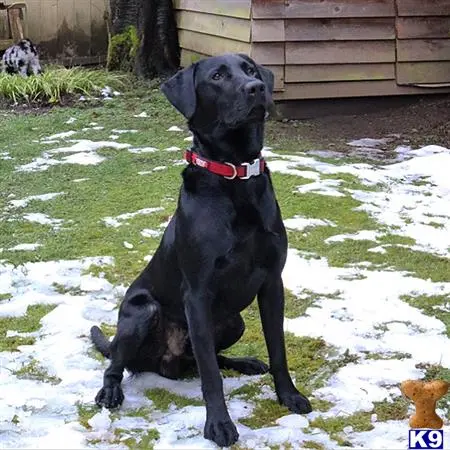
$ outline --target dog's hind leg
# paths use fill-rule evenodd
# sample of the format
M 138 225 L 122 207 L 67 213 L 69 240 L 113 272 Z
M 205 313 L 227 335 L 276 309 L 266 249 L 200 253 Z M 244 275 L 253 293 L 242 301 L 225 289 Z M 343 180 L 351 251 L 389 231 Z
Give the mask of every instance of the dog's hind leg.
M 160 305 L 150 294 L 147 290 L 140 289 L 127 294 L 120 308 L 116 335 L 110 345 L 109 354 L 111 361 L 104 374 L 103 386 L 96 396 L 95 401 L 98 406 L 103 406 L 107 408 L 114 408 L 120 406 L 124 398 L 121 386 L 121 382 L 123 378 L 123 372 L 130 362 L 135 361 L 139 356 L 139 350 L 150 334 L 158 325 L 160 318 Z
M 267 373 L 269 371 L 269 367 L 263 362 L 255 358 L 249 357 L 244 357 L 234 358 L 228 357 L 218 354 L 217 357 L 218 364 L 220 369 L 231 369 L 246 375 L 254 375 Z M 216 331 L 217 335 L 216 340 L 218 344 L 218 351 L 224 350 L 230 347 L 238 341 L 242 336 L 245 330 L 245 324 L 241 316 L 238 314 L 230 319 L 220 326 Z

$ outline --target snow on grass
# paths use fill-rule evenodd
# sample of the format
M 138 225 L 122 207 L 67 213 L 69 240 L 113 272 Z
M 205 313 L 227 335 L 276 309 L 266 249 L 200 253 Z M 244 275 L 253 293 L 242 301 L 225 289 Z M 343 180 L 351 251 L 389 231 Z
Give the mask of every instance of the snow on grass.
M 319 226 L 328 226 L 337 227 L 332 221 L 319 219 L 315 219 L 307 218 L 296 215 L 292 218 L 284 220 L 284 224 L 286 228 L 295 230 L 299 231 L 303 231 L 305 228 Z
M 342 242 L 347 239 L 352 240 L 364 240 L 377 241 L 378 238 L 384 234 L 377 231 L 371 230 L 362 230 L 353 234 L 349 234 L 335 235 L 325 240 L 326 243 L 337 242 Z
M 154 207 L 150 208 L 145 208 L 134 212 L 121 214 L 115 217 L 106 217 L 101 220 L 108 226 L 116 228 L 122 225 L 127 220 L 139 215 L 145 215 L 152 214 L 159 211 L 161 211 L 165 208 L 159 207 Z
M 159 237 L 163 234 L 162 233 L 160 230 L 147 229 L 143 229 L 140 234 L 144 237 L 158 238 Z
M 10 251 L 33 251 L 42 246 L 38 243 L 22 243 L 24 244 L 19 244 L 15 246 L 8 249 Z
M 143 147 L 141 148 L 130 148 L 129 147 L 128 152 L 136 154 L 149 153 L 153 153 L 157 151 L 158 151 L 158 149 L 154 147 Z
M 32 162 L 16 167 L 16 172 L 28 172 L 45 171 L 51 166 L 65 164 L 92 165 L 96 165 L 104 161 L 106 158 L 96 153 L 98 149 L 110 148 L 119 150 L 131 147 L 130 144 L 107 141 L 95 141 L 84 139 L 78 140 L 69 140 L 73 145 L 65 147 L 61 147 L 45 151 L 42 155 L 32 160 Z M 55 159 L 51 156 L 58 154 L 63 154 L 66 153 L 73 153 L 61 159 Z
M 63 192 L 60 192 L 56 193 L 50 193 L 37 195 L 33 195 L 17 200 L 11 200 L 9 203 L 10 206 L 16 208 L 22 207 L 22 208 L 27 206 L 31 201 L 37 201 L 35 200 L 43 201 L 47 201 L 59 196 L 66 194 Z
M 133 117 L 140 118 L 147 118 L 148 116 L 148 115 L 145 111 L 143 112 L 139 113 L 141 114 L 133 115 Z
M 172 126 L 166 131 L 175 132 L 182 132 L 183 130 L 183 129 L 177 126 Z
M 51 141 L 55 141 L 63 139 L 65 139 L 74 135 L 78 132 L 77 131 L 71 130 L 69 131 L 63 132 L 55 134 L 52 135 L 41 139 L 43 141 L 47 141 L 45 142 Z
M 11 157 L 9 152 L 0 152 L 0 160 L 12 160 L 13 158 Z
M 65 220 L 52 218 L 45 214 L 41 213 L 26 213 L 28 214 L 24 214 L 23 219 L 30 222 L 39 224 L 44 225 L 49 225 L 53 227 L 53 229 L 58 230 L 64 222 L 64 221 Z

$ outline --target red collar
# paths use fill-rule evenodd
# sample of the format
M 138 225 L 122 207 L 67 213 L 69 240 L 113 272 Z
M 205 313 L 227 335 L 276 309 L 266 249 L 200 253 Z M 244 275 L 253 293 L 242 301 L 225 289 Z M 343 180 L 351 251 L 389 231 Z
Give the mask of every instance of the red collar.
M 223 163 L 218 162 L 206 159 L 191 150 L 185 150 L 185 158 L 187 162 L 206 169 L 211 172 L 231 180 L 237 178 L 245 180 L 253 176 L 257 176 L 263 173 L 265 168 L 265 161 L 261 156 L 250 163 L 244 163 L 240 165 L 235 165 L 227 162 Z

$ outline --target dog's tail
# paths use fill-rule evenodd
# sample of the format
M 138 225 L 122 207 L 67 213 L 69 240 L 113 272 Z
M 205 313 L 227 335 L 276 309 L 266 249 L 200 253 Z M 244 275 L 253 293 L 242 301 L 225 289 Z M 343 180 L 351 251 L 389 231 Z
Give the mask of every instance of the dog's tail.
M 110 343 L 104 334 L 99 327 L 93 326 L 90 331 L 91 339 L 95 346 L 98 351 L 106 358 L 110 358 Z

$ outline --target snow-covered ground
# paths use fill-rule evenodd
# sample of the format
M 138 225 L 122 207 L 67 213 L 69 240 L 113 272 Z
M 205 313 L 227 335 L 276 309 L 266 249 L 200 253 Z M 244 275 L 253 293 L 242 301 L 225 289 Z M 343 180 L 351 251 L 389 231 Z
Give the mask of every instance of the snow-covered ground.
M 0 294 L 9 294 L 9 299 L 0 301 L 0 317 L 15 317 L 25 314 L 28 306 L 38 304 L 57 305 L 41 320 L 42 328 L 31 335 L 37 339 L 33 345 L 19 346 L 19 352 L 0 352 L 0 448 L 126 448 L 114 434 L 114 430 L 122 429 L 122 439 L 135 435 L 137 429 L 157 428 L 161 436 L 154 448 L 213 448 L 212 443 L 201 438 L 206 413 L 203 406 L 172 407 L 167 412 L 157 411 L 145 418 L 126 414 L 142 407 L 152 408 L 152 401 L 143 395 L 146 389 L 161 387 L 183 396 L 201 399 L 199 380 L 172 381 L 148 373 L 124 380 L 125 401 L 119 414 L 101 410 L 89 420 L 90 431 L 79 423 L 76 403 L 91 404 L 101 384 L 106 363 L 92 357 L 88 335 L 91 326 L 102 322 L 114 324 L 117 316 L 116 306 L 126 287 L 113 285 L 102 276 L 85 273 L 92 265 L 106 267 L 115 263 L 107 254 L 94 258 L 27 263 L 16 267 L 4 260 L 0 261 Z M 227 396 L 228 407 L 240 433 L 240 445 L 245 448 L 266 448 L 290 442 L 294 448 L 302 448 L 302 441 L 314 441 L 329 449 L 338 446 L 323 430 L 309 428 L 310 421 L 317 417 L 347 416 L 359 411 L 372 411 L 374 403 L 399 397 L 399 382 L 409 378 L 416 379 L 424 376 L 417 364 L 437 364 L 450 369 L 450 342 L 443 323 L 404 302 L 401 296 L 437 295 L 450 296 L 450 282 L 435 282 L 389 268 L 377 268 L 363 261 L 350 267 L 332 267 L 326 258 L 314 258 L 291 247 L 283 275 L 286 287 L 299 297 L 307 290 L 317 295 L 317 299 L 301 318 L 285 319 L 285 329 L 299 336 L 320 337 L 343 353 L 347 350 L 360 357 L 360 361 L 342 366 L 314 396 L 333 403 L 331 410 L 302 416 L 288 415 L 279 419 L 276 425 L 253 430 L 236 421 L 250 415 L 254 407 L 253 402 Z M 450 258 L 450 150 L 439 146 L 430 146 L 415 150 L 400 148 L 398 160 L 388 165 L 327 163 L 306 154 L 286 155 L 266 148 L 264 152 L 271 171 L 301 176 L 312 181 L 297 188 L 302 193 L 313 192 L 332 197 L 350 196 L 362 203 L 361 209 L 380 224 L 379 230 L 361 230 L 354 234 L 337 234 L 327 239 L 328 243 L 362 239 L 373 241 L 373 252 L 387 251 L 380 238 L 389 234 L 412 238 L 415 242 L 409 248 L 445 258 Z M 104 158 L 95 151 L 105 147 L 137 153 L 160 151 L 152 147 L 135 148 L 115 142 L 67 139 L 77 132 L 64 132 L 43 139 L 42 144 L 67 142 L 71 145 L 48 150 L 28 164 L 17 166 L 16 171 L 41 171 L 55 164 L 101 164 Z M 373 430 L 365 432 L 346 431 L 346 437 L 357 449 L 404 449 L 408 444 L 408 420 L 379 422 L 373 417 Z M 334 223 L 321 217 L 305 217 L 300 212 L 285 221 L 287 228 L 302 231 L 309 227 L 336 227 Z M 16 372 L 33 361 L 50 376 L 62 380 L 56 384 L 18 377 Z M 367 186 L 384 185 L 383 190 L 354 190 L 343 187 L 339 179 L 323 179 L 328 174 L 352 174 Z M 117 228 L 137 215 L 151 214 L 163 208 L 149 208 L 102 219 L 106 225 Z M 50 201 L 66 192 L 57 192 L 11 200 L 7 209 L 16 211 L 34 201 Z M 26 214 L 23 219 L 60 227 L 62 221 L 38 212 Z M 227 395 L 234 389 L 258 377 L 225 378 L 224 388 Z M 366 359 L 367 352 L 389 355 L 407 352 L 412 357 L 403 359 Z M 9 250 L 30 251 L 38 249 L 40 243 L 24 243 Z M 355 147 L 375 145 L 374 140 L 364 139 L 350 143 Z M 159 237 L 160 230 L 142 229 L 143 237 Z M 116 135 L 136 131 L 114 129 Z M 444 427 L 450 444 L 450 425 Z M 53 156 L 70 153 L 60 161 Z M 450 313 L 450 302 L 441 307 Z M 174 125 L 168 131 L 183 131 Z M 180 151 L 176 146 L 165 151 Z M 274 399 L 273 391 L 265 395 Z

